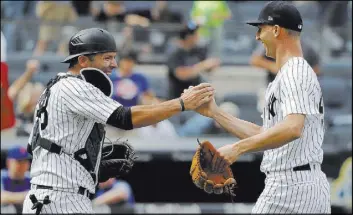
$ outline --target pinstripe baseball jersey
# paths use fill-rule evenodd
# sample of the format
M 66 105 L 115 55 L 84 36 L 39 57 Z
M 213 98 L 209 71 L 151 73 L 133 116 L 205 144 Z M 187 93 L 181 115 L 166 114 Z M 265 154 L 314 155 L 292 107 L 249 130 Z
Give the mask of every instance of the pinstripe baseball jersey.
M 75 153 L 79 149 L 84 148 L 86 141 L 95 123 L 100 123 L 105 124 L 113 111 L 121 105 L 117 102 L 108 97 L 101 91 L 91 84 L 83 80 L 73 77 L 68 77 L 60 80 L 50 88 L 51 94 L 48 100 L 47 110 L 48 114 L 47 119 L 47 125 L 44 130 L 40 130 L 41 137 L 49 140 L 62 147 L 66 153 L 57 154 L 49 152 L 41 147 L 37 147 L 33 152 L 33 158 L 31 166 L 31 183 L 41 185 L 51 186 L 65 190 L 69 190 L 76 189 L 80 186 L 86 188 L 92 193 L 94 193 L 96 184 L 93 180 L 89 172 L 76 160 L 67 154 Z M 28 139 L 31 140 L 33 135 L 33 131 Z M 42 115 L 41 122 L 45 121 Z
M 294 167 L 310 163 L 317 163 L 321 164 L 323 159 L 323 150 L 321 148 L 324 136 L 324 113 L 322 95 L 321 89 L 316 74 L 305 59 L 301 57 L 293 57 L 286 62 L 281 68 L 274 81 L 269 84 L 265 96 L 265 105 L 262 116 L 263 120 L 263 127 L 265 130 L 272 127 L 283 120 L 287 115 L 295 113 L 306 115 L 304 126 L 301 137 L 281 147 L 265 151 L 261 165 L 261 171 L 278 171 L 290 169 Z

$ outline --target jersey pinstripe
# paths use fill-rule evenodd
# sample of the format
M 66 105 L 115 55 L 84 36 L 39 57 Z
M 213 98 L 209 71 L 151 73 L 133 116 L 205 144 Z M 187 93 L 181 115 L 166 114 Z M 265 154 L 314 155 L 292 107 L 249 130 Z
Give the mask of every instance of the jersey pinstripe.
M 279 171 L 292 169 L 293 167 L 311 163 L 317 163 L 321 164 L 323 159 L 323 154 L 322 145 L 324 134 L 324 117 L 322 95 L 321 89 L 316 74 L 304 58 L 298 57 L 293 57 L 282 66 L 274 81 L 270 83 L 266 91 L 265 98 L 265 105 L 262 116 L 263 120 L 263 127 L 265 130 L 272 127 L 283 120 L 288 115 L 294 113 L 306 115 L 304 126 L 301 137 L 281 147 L 265 151 L 261 165 L 261 171 Z
M 115 109 L 122 105 L 106 96 L 97 88 L 85 81 L 74 77 L 69 77 L 60 80 L 52 86 L 47 108 L 48 116 L 48 124 L 46 128 L 40 132 L 42 137 L 47 139 L 61 146 L 66 153 L 70 154 L 84 147 L 86 141 L 95 123 L 99 123 L 106 124 L 106 122 Z M 89 172 L 75 159 L 64 153 L 60 154 L 51 153 L 44 149 L 37 147 L 33 152 L 33 158 L 31 166 L 31 183 L 35 184 L 51 186 L 65 190 L 76 190 L 80 186 L 88 189 L 91 193 L 95 193 L 95 184 Z M 30 139 L 32 138 L 32 133 Z

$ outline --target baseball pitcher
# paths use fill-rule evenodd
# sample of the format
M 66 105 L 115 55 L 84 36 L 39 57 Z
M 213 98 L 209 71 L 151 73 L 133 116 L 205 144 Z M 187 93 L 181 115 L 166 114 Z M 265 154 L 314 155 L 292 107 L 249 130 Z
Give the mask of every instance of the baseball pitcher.
M 264 151 L 263 159 L 261 165 L 261 171 L 266 174 L 265 187 L 252 211 L 254 213 L 331 213 L 330 194 L 330 188 L 326 176 L 321 170 L 323 155 L 322 145 L 324 136 L 324 107 L 321 89 L 316 75 L 308 63 L 303 57 L 300 36 L 303 26 L 302 18 L 297 8 L 290 3 L 283 1 L 274 1 L 266 4 L 259 16 L 258 20 L 247 23 L 257 27 L 256 40 L 261 41 L 265 48 L 267 56 L 275 59 L 278 70 L 275 80 L 268 85 L 265 96 L 266 105 L 263 110 L 263 125 L 261 126 L 236 118 L 218 108 L 214 100 L 196 109 L 199 113 L 214 119 L 228 131 L 241 139 L 239 142 L 224 146 L 218 149 L 220 160 L 225 159 L 230 163 L 234 163 L 242 154 L 251 152 Z M 217 162 L 221 165 L 209 163 L 215 169 L 219 168 L 224 169 L 224 162 Z M 206 192 L 211 190 L 204 186 Z

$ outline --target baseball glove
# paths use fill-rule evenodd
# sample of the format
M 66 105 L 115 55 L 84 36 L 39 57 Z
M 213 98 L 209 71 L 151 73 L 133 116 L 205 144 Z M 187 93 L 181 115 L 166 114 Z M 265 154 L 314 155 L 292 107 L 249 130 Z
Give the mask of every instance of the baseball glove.
M 132 168 L 137 157 L 134 150 L 132 146 L 125 141 L 120 141 L 119 139 L 111 144 L 103 146 L 102 153 L 102 158 L 99 169 L 99 182 L 103 182 L 108 180 L 109 178 L 116 177 L 120 177 L 125 175 L 129 173 Z
M 216 149 L 209 141 L 205 141 L 201 143 L 198 141 L 200 146 L 193 157 L 190 172 L 191 177 L 193 182 L 198 188 L 203 189 L 206 193 L 223 194 L 228 194 L 235 197 L 233 190 L 236 184 L 236 182 L 229 164 L 219 153 Z

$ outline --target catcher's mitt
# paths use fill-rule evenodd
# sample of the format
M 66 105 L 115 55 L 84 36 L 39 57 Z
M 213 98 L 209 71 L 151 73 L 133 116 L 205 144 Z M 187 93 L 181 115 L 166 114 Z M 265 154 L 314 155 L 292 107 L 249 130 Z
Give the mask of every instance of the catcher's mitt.
M 102 153 L 102 157 L 99 170 L 99 182 L 103 182 L 113 177 L 120 177 L 126 175 L 132 168 L 137 157 L 134 150 L 131 145 L 126 142 L 128 141 L 120 141 L 119 139 L 111 144 L 103 146 Z
M 192 178 L 193 183 L 198 187 L 208 193 L 221 194 L 225 193 L 234 196 L 233 189 L 236 184 L 232 171 L 229 164 L 219 153 L 209 141 L 205 141 L 201 143 L 199 142 L 200 145 L 192 159 L 192 163 L 190 171 Z

